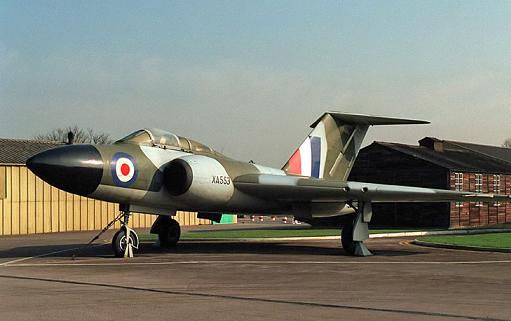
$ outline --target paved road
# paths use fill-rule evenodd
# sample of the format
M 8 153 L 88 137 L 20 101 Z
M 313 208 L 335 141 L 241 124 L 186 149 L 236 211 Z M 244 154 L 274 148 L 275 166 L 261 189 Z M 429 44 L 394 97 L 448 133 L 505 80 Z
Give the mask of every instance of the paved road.
M 164 251 L 145 242 L 135 258 L 126 260 L 113 258 L 108 245 L 108 235 L 99 241 L 97 246 L 77 252 L 71 249 L 82 246 L 91 237 L 92 233 L 69 233 L 63 234 L 0 238 L 0 320 L 187 320 L 421 320 L 511 320 L 511 254 L 473 252 L 426 248 L 408 244 L 406 239 L 372 239 L 367 245 L 376 255 L 372 257 L 356 258 L 346 256 L 335 241 L 255 242 L 182 242 L 176 250 Z

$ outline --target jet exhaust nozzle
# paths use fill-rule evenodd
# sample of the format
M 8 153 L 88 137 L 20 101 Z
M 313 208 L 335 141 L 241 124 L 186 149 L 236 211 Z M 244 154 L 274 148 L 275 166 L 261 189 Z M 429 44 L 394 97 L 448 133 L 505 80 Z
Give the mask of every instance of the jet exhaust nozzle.
M 35 155 L 27 160 L 26 165 L 31 171 L 46 182 L 62 190 L 79 195 L 86 196 L 94 192 L 100 183 L 103 175 L 103 161 L 99 152 L 93 145 L 69 145 L 48 150 Z

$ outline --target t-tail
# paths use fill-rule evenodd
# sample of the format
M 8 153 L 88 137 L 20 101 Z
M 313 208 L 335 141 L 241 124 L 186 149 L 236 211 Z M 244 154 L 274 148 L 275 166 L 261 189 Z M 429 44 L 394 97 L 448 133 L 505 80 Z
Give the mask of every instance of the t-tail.
M 393 118 L 335 112 L 326 112 L 311 125 L 312 130 L 311 132 L 287 162 L 283 168 L 287 173 L 329 180 L 343 181 L 347 180 L 369 126 L 378 125 L 421 124 L 428 124 L 428 121 Z

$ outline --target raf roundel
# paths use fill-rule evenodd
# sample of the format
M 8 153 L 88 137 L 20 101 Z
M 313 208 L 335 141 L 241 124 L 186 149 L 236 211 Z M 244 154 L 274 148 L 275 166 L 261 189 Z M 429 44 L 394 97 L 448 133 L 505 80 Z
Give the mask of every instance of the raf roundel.
M 136 163 L 132 156 L 125 153 L 117 153 L 113 156 L 111 165 L 112 173 L 112 177 L 115 184 L 122 187 L 129 187 L 135 182 L 138 172 L 137 173 Z

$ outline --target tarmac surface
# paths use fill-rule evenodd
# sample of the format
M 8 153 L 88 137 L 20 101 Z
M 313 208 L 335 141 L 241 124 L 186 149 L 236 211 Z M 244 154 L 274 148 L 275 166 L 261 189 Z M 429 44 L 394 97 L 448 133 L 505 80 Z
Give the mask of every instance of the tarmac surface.
M 110 250 L 109 240 L 112 232 L 98 240 L 92 248 L 73 250 L 84 246 L 95 233 L 66 233 L 29 236 L 0 237 L 0 320 L 220 320 L 507 320 L 511 320 L 511 254 L 463 251 L 422 247 L 409 244 L 410 239 L 371 239 L 366 243 L 375 256 L 362 258 L 346 256 L 337 241 L 273 241 L 227 242 L 183 241 L 174 250 L 163 250 L 150 243 L 143 243 L 135 258 L 127 259 L 115 259 Z

